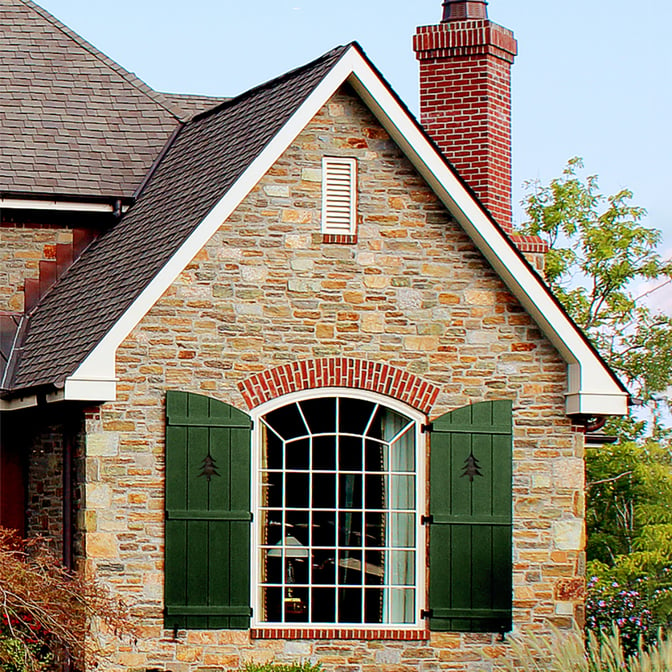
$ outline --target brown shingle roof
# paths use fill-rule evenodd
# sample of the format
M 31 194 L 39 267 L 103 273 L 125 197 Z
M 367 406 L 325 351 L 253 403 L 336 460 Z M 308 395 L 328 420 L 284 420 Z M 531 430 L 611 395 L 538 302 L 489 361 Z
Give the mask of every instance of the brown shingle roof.
M 175 128 L 190 116 L 177 103 L 152 89 L 118 65 L 30 0 L 0 0 L 0 193 L 38 193 L 84 197 L 131 197 Z
M 41 302 L 31 318 L 11 389 L 16 390 L 51 384 L 61 385 L 91 351 L 225 193 L 272 139 L 349 47 L 339 47 L 311 63 L 229 101 L 189 122 L 181 129 L 135 204 L 118 224 L 99 238 L 73 265 Z

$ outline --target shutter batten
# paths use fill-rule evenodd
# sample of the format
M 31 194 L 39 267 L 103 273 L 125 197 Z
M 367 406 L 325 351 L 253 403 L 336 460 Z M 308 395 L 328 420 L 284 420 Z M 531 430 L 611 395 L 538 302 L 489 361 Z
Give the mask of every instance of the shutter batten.
M 227 404 L 196 394 L 171 391 L 166 396 L 166 489 L 165 626 L 169 628 L 249 628 L 251 610 L 249 606 L 250 564 L 250 418 L 244 413 Z

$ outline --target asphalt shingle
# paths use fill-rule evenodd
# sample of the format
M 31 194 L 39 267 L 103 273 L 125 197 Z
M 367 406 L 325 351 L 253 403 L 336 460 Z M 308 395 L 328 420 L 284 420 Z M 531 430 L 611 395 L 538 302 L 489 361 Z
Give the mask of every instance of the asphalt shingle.
M 0 185 L 0 193 L 40 193 L 84 197 L 131 197 L 175 128 L 190 116 L 173 97 L 164 97 L 118 65 L 30 0 L 0 0 Z M 80 179 L 83 171 L 88 179 Z

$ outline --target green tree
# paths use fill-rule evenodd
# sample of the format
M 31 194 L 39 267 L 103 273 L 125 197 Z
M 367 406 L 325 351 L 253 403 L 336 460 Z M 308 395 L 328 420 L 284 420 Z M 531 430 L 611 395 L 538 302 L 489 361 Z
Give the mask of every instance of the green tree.
M 626 189 L 608 197 L 600 193 L 596 176 L 581 177 L 582 161 L 576 157 L 569 161 L 561 176 L 545 186 L 537 182 L 527 182 L 528 194 L 524 202 L 527 218 L 521 232 L 539 236 L 548 242 L 550 249 L 546 256 L 545 276 L 549 285 L 574 320 L 586 333 L 602 356 L 628 387 L 639 403 L 647 405 L 653 418 L 649 433 L 657 437 L 662 431 L 661 416 L 669 407 L 668 391 L 672 384 L 672 317 L 650 308 L 634 288 L 643 281 L 656 281 L 662 286 L 672 279 L 672 263 L 661 258 L 658 252 L 661 232 L 643 224 L 646 210 L 631 204 L 632 192 Z M 622 424 L 622 434 L 632 437 L 643 436 L 645 423 L 631 420 Z
M 646 294 L 636 290 L 643 280 L 663 288 L 672 279 L 672 263 L 662 259 L 658 251 L 661 233 L 644 225 L 645 209 L 631 204 L 632 194 L 628 189 L 608 197 L 600 193 L 596 176 L 582 177 L 583 162 L 577 158 L 570 160 L 560 177 L 545 185 L 531 181 L 524 203 L 528 219 L 521 232 L 542 237 L 549 245 L 545 267 L 546 280 L 571 317 L 582 328 L 606 362 L 618 374 L 640 404 L 647 406 L 652 420 L 649 424 L 636 415 L 610 424 L 610 429 L 619 435 L 618 443 L 586 450 L 587 501 L 586 506 L 588 574 L 599 578 L 590 583 L 589 621 L 601 622 L 634 601 L 643 600 L 662 626 L 672 622 L 672 433 L 664 425 L 665 414 L 670 408 L 669 390 L 672 386 L 672 317 L 645 304 Z M 617 620 L 637 625 L 637 615 L 623 613 Z

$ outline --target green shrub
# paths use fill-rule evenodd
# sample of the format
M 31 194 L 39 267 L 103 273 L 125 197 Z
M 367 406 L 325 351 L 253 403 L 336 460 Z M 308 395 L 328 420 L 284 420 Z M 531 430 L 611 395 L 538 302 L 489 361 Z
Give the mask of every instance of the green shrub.
M 239 670 L 243 672 L 322 672 L 321 664 L 312 664 L 306 661 L 299 663 L 279 664 L 269 663 L 249 663 Z

